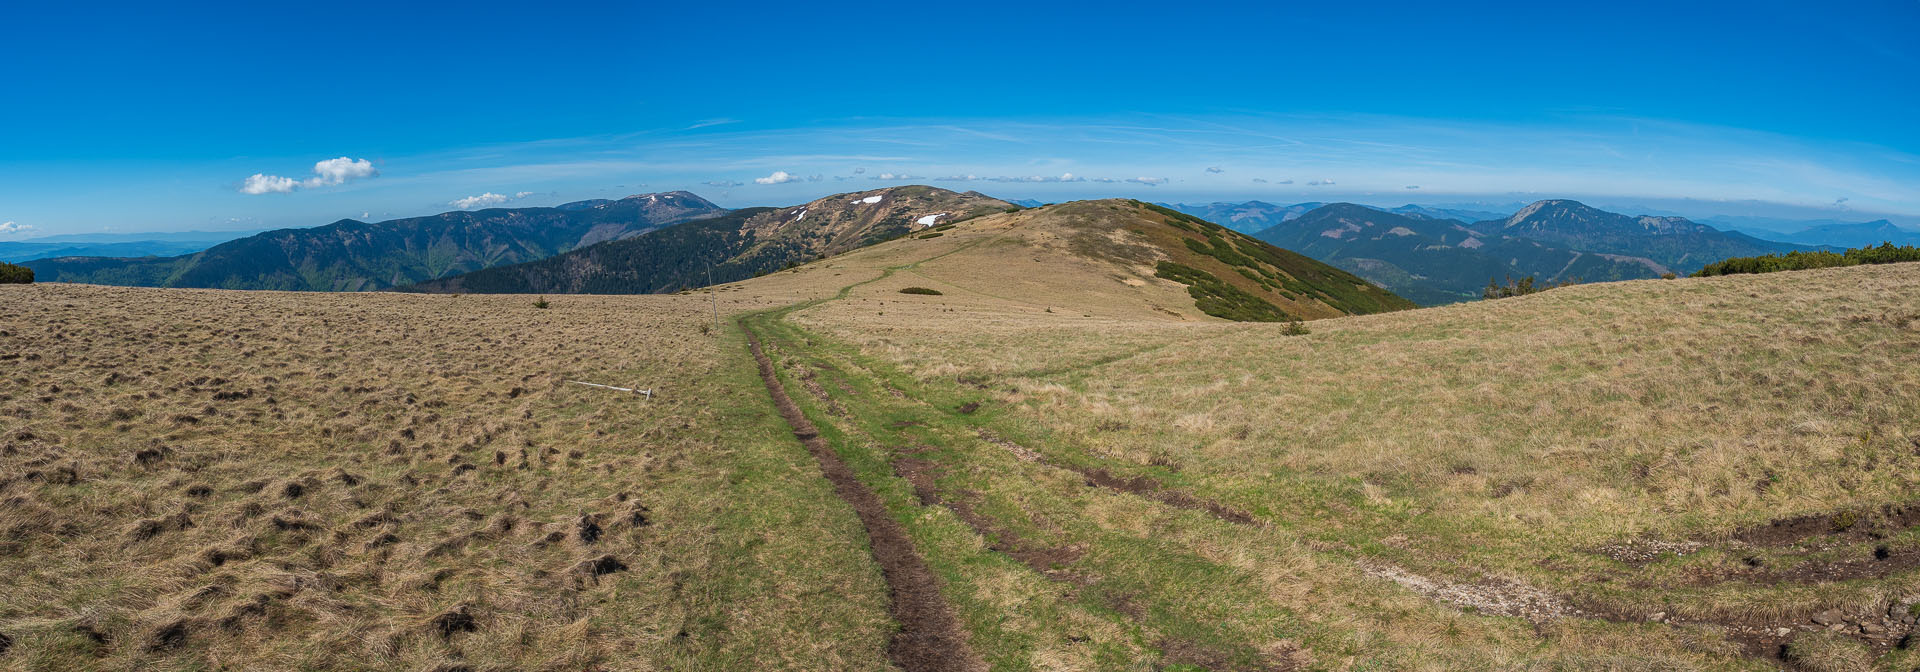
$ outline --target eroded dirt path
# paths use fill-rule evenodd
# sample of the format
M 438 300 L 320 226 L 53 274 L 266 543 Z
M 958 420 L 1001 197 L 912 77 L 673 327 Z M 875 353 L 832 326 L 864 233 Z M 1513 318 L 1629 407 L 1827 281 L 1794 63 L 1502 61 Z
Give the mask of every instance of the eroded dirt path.
M 740 323 L 762 378 L 779 411 L 803 445 L 817 459 L 823 476 L 831 483 L 837 495 L 853 508 L 870 538 L 873 558 L 880 566 L 889 589 L 890 613 L 900 628 L 893 636 L 888 646 L 890 660 L 908 672 L 955 672 L 984 670 L 986 666 L 968 647 L 966 636 L 940 592 L 938 582 L 900 524 L 889 516 L 883 503 L 832 450 L 786 392 L 756 334 L 743 322 Z

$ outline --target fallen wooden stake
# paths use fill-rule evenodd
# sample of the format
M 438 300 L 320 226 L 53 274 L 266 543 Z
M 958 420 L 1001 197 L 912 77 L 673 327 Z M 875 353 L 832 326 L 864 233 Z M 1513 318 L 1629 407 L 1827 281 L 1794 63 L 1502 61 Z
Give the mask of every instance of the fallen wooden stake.
M 566 381 L 570 383 L 588 386 L 645 395 L 650 400 L 654 393 L 649 389 L 644 390 L 640 389 L 618 387 L 594 383 L 579 381 Z

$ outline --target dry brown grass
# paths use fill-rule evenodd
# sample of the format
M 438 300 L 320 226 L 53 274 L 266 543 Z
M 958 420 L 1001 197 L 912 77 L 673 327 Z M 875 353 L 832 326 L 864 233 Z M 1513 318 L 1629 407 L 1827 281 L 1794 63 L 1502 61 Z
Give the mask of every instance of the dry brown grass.
M 841 508 L 766 404 L 732 337 L 702 333 L 712 320 L 706 297 L 550 297 L 550 309 L 534 309 L 530 297 L 288 294 L 38 285 L 0 291 L 0 575 L 0 633 L 13 640 L 0 669 L 666 669 L 697 661 L 705 669 L 884 668 L 885 598 L 853 515 Z M 564 383 L 569 379 L 655 389 L 654 399 Z M 726 312 L 762 304 L 729 300 Z

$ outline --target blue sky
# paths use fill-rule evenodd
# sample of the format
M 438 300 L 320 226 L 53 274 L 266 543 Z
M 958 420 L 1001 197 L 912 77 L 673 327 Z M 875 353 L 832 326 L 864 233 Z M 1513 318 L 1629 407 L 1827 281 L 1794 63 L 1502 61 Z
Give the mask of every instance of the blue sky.
M 251 229 L 416 215 L 490 203 L 532 205 L 685 188 L 729 206 L 794 203 L 835 192 L 914 182 L 1046 200 L 1120 195 L 1166 201 L 1225 200 L 1499 203 L 1562 196 L 1705 213 L 1718 210 L 1864 219 L 1886 215 L 1920 225 L 1920 1 L 1817 4 L 1758 2 L 1723 7 L 1665 3 L 1564 7 L 1557 3 L 1286 4 L 1118 3 L 1070 7 L 1011 4 L 472 3 L 410 8 L 343 2 L 61 8 L 10 2 L 0 16 L 0 238 L 96 231 Z

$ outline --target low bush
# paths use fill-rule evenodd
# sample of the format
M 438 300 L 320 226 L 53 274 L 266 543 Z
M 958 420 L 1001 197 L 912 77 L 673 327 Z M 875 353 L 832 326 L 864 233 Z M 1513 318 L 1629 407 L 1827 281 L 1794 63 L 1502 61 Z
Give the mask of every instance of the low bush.
M 1291 316 L 1272 304 L 1256 296 L 1222 281 L 1211 273 L 1176 263 L 1163 261 L 1156 266 L 1156 276 L 1189 285 L 1189 294 L 1195 299 L 1197 308 L 1208 315 L 1236 321 L 1269 322 L 1288 321 Z
M 23 266 L 8 263 L 0 262 L 0 284 L 32 284 L 35 280 L 34 272 L 30 269 Z
M 922 287 L 907 287 L 897 290 L 902 294 L 925 295 L 942 295 L 942 292 L 934 289 Z
M 1731 258 L 1709 265 L 1694 273 L 1695 278 L 1723 275 L 1763 273 L 1861 265 L 1912 262 L 1920 261 L 1920 247 L 1908 245 L 1896 246 L 1888 241 L 1881 245 L 1846 250 L 1842 253 L 1819 251 L 1810 252 L 1794 251 L 1783 254 Z
M 533 305 L 536 309 L 545 309 L 549 308 L 550 303 L 541 296 Z

